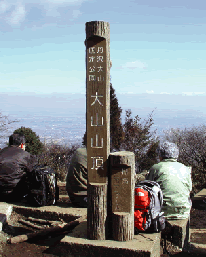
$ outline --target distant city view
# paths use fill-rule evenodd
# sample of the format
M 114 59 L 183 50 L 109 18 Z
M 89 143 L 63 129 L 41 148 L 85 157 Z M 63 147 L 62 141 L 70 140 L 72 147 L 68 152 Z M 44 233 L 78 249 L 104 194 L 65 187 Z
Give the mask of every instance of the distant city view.
M 86 130 L 86 99 L 84 94 L 63 95 L 35 96 L 10 96 L 4 94 L 1 98 L 0 107 L 0 111 L 4 115 L 8 115 L 10 120 L 20 120 L 8 126 L 8 131 L 0 135 L 5 137 L 0 139 L 0 148 L 5 147 L 8 140 L 8 136 L 12 134 L 14 130 L 22 126 L 30 128 L 39 136 L 42 142 L 51 143 L 51 142 L 62 145 L 82 144 L 82 138 Z M 172 128 L 180 128 L 189 127 L 193 125 L 197 126 L 206 122 L 206 104 L 205 97 L 199 97 L 197 101 L 196 97 L 191 98 L 180 96 L 169 96 L 157 95 L 157 96 L 149 94 L 139 95 L 126 94 L 124 95 L 118 94 L 117 97 L 119 105 L 122 109 L 122 123 L 125 123 L 125 110 L 131 109 L 133 118 L 138 114 L 142 121 L 147 118 L 150 113 L 154 110 L 154 123 L 152 130 L 157 129 L 157 135 L 163 135 L 163 131 Z

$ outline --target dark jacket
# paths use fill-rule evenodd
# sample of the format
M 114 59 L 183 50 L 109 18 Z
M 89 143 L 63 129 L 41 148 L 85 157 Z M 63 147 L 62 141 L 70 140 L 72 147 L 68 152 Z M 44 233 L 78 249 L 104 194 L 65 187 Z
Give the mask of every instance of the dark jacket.
M 87 152 L 86 148 L 78 148 L 72 158 L 71 161 L 68 171 L 66 179 L 66 189 L 70 197 L 73 196 L 73 197 L 77 196 L 87 196 Z
M 9 146 L 0 151 L 0 192 L 3 193 L 7 193 L 12 192 L 21 179 L 26 173 L 27 172 L 31 171 L 33 166 L 36 162 L 36 158 L 29 153 L 16 146 Z

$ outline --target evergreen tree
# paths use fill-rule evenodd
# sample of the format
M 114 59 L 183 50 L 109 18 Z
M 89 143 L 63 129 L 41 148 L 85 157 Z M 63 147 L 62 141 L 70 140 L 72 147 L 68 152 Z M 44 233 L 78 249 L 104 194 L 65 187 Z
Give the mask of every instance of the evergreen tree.
M 35 132 L 32 131 L 32 129 L 23 127 L 22 127 L 18 129 L 17 129 L 13 132 L 14 134 L 17 133 L 21 133 L 25 136 L 26 142 L 25 146 L 26 144 L 25 150 L 30 153 L 34 155 L 38 155 L 42 153 L 44 149 L 44 146 L 42 142 L 40 141 L 39 136 L 37 136 Z
M 110 152 L 111 151 L 115 149 L 120 150 L 120 147 L 123 140 L 123 127 L 121 121 L 121 117 L 122 109 L 123 108 L 119 107 L 118 100 L 116 96 L 114 88 L 113 89 L 111 82 L 110 84 L 110 128 L 111 144 L 110 142 L 111 148 Z

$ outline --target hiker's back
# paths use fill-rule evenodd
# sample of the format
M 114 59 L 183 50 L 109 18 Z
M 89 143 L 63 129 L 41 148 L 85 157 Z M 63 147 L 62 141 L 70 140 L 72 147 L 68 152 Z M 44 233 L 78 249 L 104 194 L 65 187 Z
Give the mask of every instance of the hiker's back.
M 83 201 L 87 195 L 87 152 L 86 148 L 78 148 L 74 154 L 71 160 L 71 162 L 68 168 L 68 171 L 66 179 L 66 189 L 70 198 L 70 200 L 74 203 L 81 203 Z M 82 206 L 85 206 L 85 203 L 83 203 Z
M 191 184 L 190 173 L 189 168 L 181 163 L 176 162 L 172 160 L 164 160 L 161 162 L 153 166 L 150 171 L 150 174 L 154 173 L 155 181 L 159 183 L 162 189 L 164 199 L 163 210 L 167 216 L 172 218 L 172 213 L 174 213 L 176 208 L 177 210 L 178 208 L 177 215 L 174 215 L 177 219 L 178 217 L 187 218 L 189 214 L 191 206 L 189 198 L 191 189 Z M 146 179 L 150 179 L 149 175 Z
M 0 162 L 4 161 L 8 161 L 8 162 L 12 161 L 17 162 L 19 161 L 27 163 L 31 156 L 31 154 L 26 151 L 24 151 L 20 148 L 16 146 L 8 146 L 10 147 L 6 147 L 0 151 Z
M 35 156 L 31 156 L 28 152 L 25 151 L 25 147 L 26 140 L 24 135 L 20 133 L 14 133 L 9 138 L 9 147 L 4 148 L 0 153 L 0 193 L 1 201 L 15 201 L 21 198 L 24 194 L 26 189 L 24 180 L 26 175 L 31 169 L 36 160 Z
M 191 207 L 190 192 L 192 189 L 191 171 L 190 168 L 179 162 L 177 160 L 179 154 L 179 150 L 175 144 L 169 142 L 165 142 L 161 147 L 161 152 L 160 156 L 161 160 L 158 164 L 153 165 L 145 179 L 155 181 L 160 185 L 163 195 L 163 210 L 167 219 L 184 219 L 189 217 Z
M 28 168 L 29 163 L 31 155 L 27 152 L 17 147 L 16 147 L 10 146 L 12 147 L 7 147 L 3 149 L 0 153 L 0 178 L 1 176 L 0 183 L 0 189 L 1 193 L 12 192 L 23 176 Z

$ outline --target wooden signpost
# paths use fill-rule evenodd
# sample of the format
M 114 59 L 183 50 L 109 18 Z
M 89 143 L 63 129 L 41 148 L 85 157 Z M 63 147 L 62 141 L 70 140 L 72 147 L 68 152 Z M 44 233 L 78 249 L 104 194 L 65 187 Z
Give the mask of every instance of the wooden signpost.
M 126 165 L 121 165 L 117 166 L 112 166 L 111 169 L 111 179 L 112 199 L 112 212 L 130 212 L 131 206 L 131 167 Z
M 88 173 L 87 196 L 87 235 L 88 239 L 101 240 L 106 240 L 106 233 L 109 238 L 112 230 L 114 240 L 123 241 L 133 240 L 134 231 L 134 190 L 135 180 L 134 182 L 135 166 L 134 153 L 124 151 L 110 154 L 110 69 L 111 65 L 110 58 L 110 27 L 108 22 L 98 21 L 86 22 L 86 38 L 85 42 L 86 50 L 86 110 L 87 148 L 87 167 Z
M 112 236 L 114 240 L 121 241 L 128 241 L 133 239 L 134 235 L 134 200 L 135 178 L 135 156 L 133 152 L 125 151 L 119 151 L 121 152 L 110 153 L 110 163 L 111 185 L 111 198 L 112 204 L 111 202 L 112 222 Z
M 108 159 L 110 151 L 110 27 L 108 22 L 97 21 L 86 22 L 86 38 L 85 42 L 86 48 L 86 117 L 87 143 L 87 166 L 88 174 L 87 197 L 88 201 L 87 214 L 87 234 L 89 239 L 104 240 L 105 238 L 105 233 L 107 210 L 107 196 L 108 174 Z

